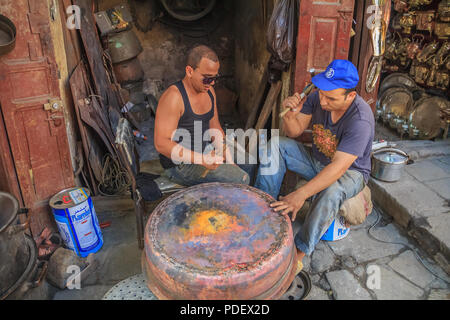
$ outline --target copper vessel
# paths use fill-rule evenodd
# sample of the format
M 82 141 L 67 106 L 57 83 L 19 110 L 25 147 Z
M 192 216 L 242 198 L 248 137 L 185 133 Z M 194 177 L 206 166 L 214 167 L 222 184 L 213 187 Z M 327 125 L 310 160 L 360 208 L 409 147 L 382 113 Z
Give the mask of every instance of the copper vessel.
M 114 72 L 116 76 L 118 82 L 122 85 L 132 82 L 135 82 L 144 79 L 144 72 L 140 63 L 137 58 L 132 58 L 132 59 L 118 63 L 113 65 Z
M 112 34 L 108 36 L 108 43 L 112 61 L 114 64 L 129 60 L 139 55 L 143 50 L 140 42 L 133 30 L 128 30 L 117 33 Z
M 410 12 L 403 14 L 403 15 L 400 19 L 400 25 L 401 25 L 403 29 L 403 33 L 410 34 L 412 30 L 412 26 L 413 28 L 416 24 L 416 17 L 415 12 Z
M 279 299 L 290 285 L 295 277 L 296 261 L 296 249 L 294 245 L 290 219 L 273 211 L 269 204 L 275 200 L 267 194 L 250 186 L 222 183 L 207 183 L 185 189 L 167 198 L 157 206 L 151 215 L 145 229 L 145 247 L 142 257 L 142 267 L 146 276 L 148 288 L 160 299 L 213 300 L 243 299 Z
M 409 8 L 408 1 L 406 0 L 394 0 L 394 7 L 395 11 L 405 13 L 403 12 L 407 12 Z
M 412 36 L 412 41 L 407 47 L 407 54 L 409 59 L 413 60 L 418 52 L 420 52 L 420 49 L 425 38 L 422 34 L 416 34 Z
M 416 29 L 430 32 L 430 36 L 432 32 L 433 31 L 435 22 L 434 23 L 435 17 L 435 12 L 433 11 L 425 11 L 423 12 L 416 12 Z
M 439 3 L 438 8 L 438 16 L 440 21 L 445 22 L 450 22 L 450 0 L 443 0 Z
M 436 84 L 435 82 L 436 87 L 443 90 L 447 90 L 449 87 L 450 76 L 448 71 L 441 70 L 436 73 Z
M 426 62 L 430 59 L 437 50 L 439 46 L 439 43 L 436 41 L 432 41 L 425 46 L 421 52 L 417 54 L 416 59 L 417 61 L 421 63 Z
M 435 26 L 435 28 L 434 32 L 438 37 L 440 39 L 449 39 L 450 35 L 450 22 L 437 22 Z

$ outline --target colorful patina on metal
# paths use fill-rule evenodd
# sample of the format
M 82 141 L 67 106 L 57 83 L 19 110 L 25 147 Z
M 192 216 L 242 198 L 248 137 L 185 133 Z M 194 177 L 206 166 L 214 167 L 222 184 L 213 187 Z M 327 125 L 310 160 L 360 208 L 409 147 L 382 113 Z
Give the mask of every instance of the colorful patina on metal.
M 271 196 L 257 189 L 245 185 L 214 183 L 209 183 L 188 188 L 173 195 L 162 202 L 153 212 L 145 228 L 145 248 L 142 259 L 142 265 L 150 290 L 160 299 L 277 299 L 286 291 L 295 276 L 296 253 L 290 220 L 273 211 L 268 205 L 275 200 Z

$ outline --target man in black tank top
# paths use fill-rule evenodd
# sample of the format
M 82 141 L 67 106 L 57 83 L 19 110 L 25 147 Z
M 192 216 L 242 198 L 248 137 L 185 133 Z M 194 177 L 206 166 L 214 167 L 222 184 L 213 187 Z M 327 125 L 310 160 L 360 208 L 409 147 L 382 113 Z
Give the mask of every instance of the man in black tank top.
M 220 124 L 217 109 L 215 92 L 212 86 L 218 75 L 220 64 L 216 53 L 211 49 L 205 46 L 199 46 L 194 48 L 189 52 L 186 69 L 186 74 L 184 79 L 169 87 L 162 95 L 157 108 L 155 123 L 155 146 L 160 155 L 160 161 L 165 171 L 165 175 L 171 180 L 182 185 L 189 186 L 201 183 L 212 182 L 223 182 L 249 184 L 249 175 L 237 165 L 233 161 L 231 154 L 224 144 L 225 134 Z

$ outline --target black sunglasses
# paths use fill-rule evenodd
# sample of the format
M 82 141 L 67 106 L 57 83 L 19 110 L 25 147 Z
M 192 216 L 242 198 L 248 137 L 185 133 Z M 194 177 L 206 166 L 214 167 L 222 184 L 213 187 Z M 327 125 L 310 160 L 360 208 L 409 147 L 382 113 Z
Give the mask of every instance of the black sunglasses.
M 215 81 L 217 81 L 220 77 L 220 75 L 216 75 L 218 76 L 210 77 L 203 76 L 203 80 L 202 81 L 204 85 L 208 85 Z

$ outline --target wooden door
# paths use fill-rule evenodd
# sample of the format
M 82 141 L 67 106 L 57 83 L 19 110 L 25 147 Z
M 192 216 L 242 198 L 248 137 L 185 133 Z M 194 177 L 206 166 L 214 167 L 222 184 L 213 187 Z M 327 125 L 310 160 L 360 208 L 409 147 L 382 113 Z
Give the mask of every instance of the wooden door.
M 325 70 L 329 63 L 335 59 L 348 59 L 350 40 L 350 32 L 352 27 L 354 3 L 354 0 L 313 0 L 311 1 L 300 1 L 300 9 L 298 33 L 295 78 L 295 92 L 301 91 L 311 79 L 308 71 L 313 68 L 317 72 L 321 72 Z
M 2 13 L 13 21 L 17 29 L 16 46 L 14 50 L 7 55 L 0 57 L 0 104 L 10 148 L 24 205 L 29 208 L 31 217 L 31 230 L 34 236 L 39 234 L 45 226 L 50 226 L 54 224 L 48 204 L 49 198 L 63 189 L 74 186 L 74 181 L 62 104 L 60 100 L 59 83 L 59 72 L 55 62 L 53 45 L 50 32 L 50 9 L 46 0 L 0 0 L 0 6 Z

